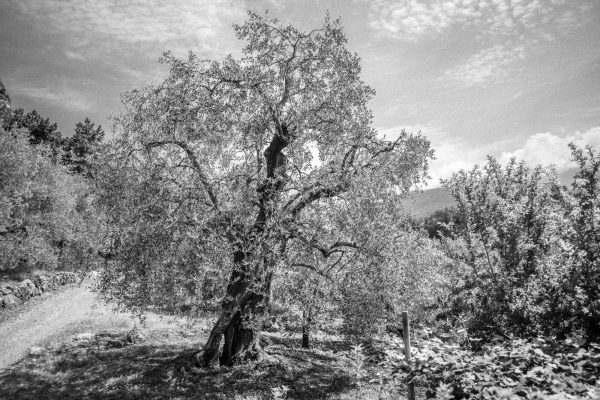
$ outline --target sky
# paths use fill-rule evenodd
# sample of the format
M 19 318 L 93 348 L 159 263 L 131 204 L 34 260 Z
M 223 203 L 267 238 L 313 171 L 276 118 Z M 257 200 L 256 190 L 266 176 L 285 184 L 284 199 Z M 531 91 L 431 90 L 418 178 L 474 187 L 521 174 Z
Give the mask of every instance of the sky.
M 121 111 L 120 95 L 125 91 L 162 81 L 168 72 L 157 60 L 166 49 L 183 58 L 191 50 L 201 58 L 222 59 L 228 54 L 239 55 L 243 44 L 234 37 L 232 24 L 244 22 L 248 11 L 264 12 L 306 30 L 319 27 L 328 11 L 333 18 L 340 17 L 348 38 L 348 47 L 362 57 L 363 79 L 377 91 L 371 106 L 375 116 L 375 127 L 390 139 L 403 129 L 422 133 L 430 139 L 437 156 L 430 169 L 430 187 L 438 187 L 440 178 L 447 178 L 455 171 L 485 162 L 487 154 L 506 162 L 513 156 L 533 164 L 555 164 L 560 173 L 572 167 L 567 146 L 568 142 L 600 148 L 600 1 L 596 0 L 295 0 L 195 0 L 179 1 L 133 0 L 0 0 L 0 75 L 15 108 L 34 109 L 57 123 L 64 136 L 72 135 L 75 124 L 87 117 L 102 125 L 110 138 L 112 129 L 109 116 Z

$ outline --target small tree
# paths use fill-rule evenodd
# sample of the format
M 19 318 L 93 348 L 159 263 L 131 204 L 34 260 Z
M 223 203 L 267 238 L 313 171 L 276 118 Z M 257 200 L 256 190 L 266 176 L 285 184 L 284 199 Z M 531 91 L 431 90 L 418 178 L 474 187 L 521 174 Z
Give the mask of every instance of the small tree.
M 82 255 L 76 259 L 80 263 L 86 263 L 94 260 L 90 255 L 94 248 L 96 223 L 94 216 L 90 215 L 91 209 L 85 205 L 85 198 L 89 191 L 86 184 L 78 178 L 69 174 L 63 166 L 54 164 L 49 157 L 51 150 L 46 144 L 30 145 L 28 132 L 24 130 L 15 130 L 8 133 L 0 129 L 0 255 L 0 270 L 43 268 L 54 269 L 67 259 L 74 261 L 67 253 L 78 253 Z
M 569 267 L 559 298 L 564 319 L 572 321 L 570 328 L 582 328 L 590 340 L 597 342 L 600 338 L 600 161 L 600 154 L 589 146 L 584 149 L 577 148 L 574 144 L 569 144 L 572 156 L 578 168 L 568 195 L 564 197 L 563 205 L 568 228 L 562 231 L 562 236 L 566 244 L 564 253 Z
M 331 328 L 330 324 L 337 313 L 337 301 L 339 297 L 336 289 L 336 282 L 324 273 L 320 274 L 304 268 L 305 264 L 292 264 L 289 268 L 282 270 L 275 276 L 273 297 L 276 302 L 291 310 L 287 312 L 286 320 L 286 328 L 302 332 L 302 347 L 310 349 L 312 332 L 320 328 Z M 319 260 L 315 259 L 312 264 L 306 264 L 310 269 L 319 264 Z M 324 271 L 324 265 L 320 265 L 316 271 Z
M 461 171 L 442 183 L 450 190 L 458 205 L 458 211 L 464 223 L 457 228 L 458 237 L 464 241 L 466 253 L 462 259 L 471 269 L 464 286 L 469 293 L 473 316 L 471 323 L 472 330 L 502 332 L 509 330 L 518 334 L 538 333 L 550 327 L 543 323 L 547 310 L 546 286 L 556 286 L 562 273 L 557 268 L 556 258 L 559 254 L 559 233 L 562 222 L 559 198 L 561 194 L 554 169 L 539 167 L 530 170 L 524 162 L 518 163 L 513 159 L 504 167 L 491 157 L 483 168 L 476 167 L 470 171 Z
M 124 94 L 125 112 L 115 120 L 121 131 L 112 151 L 104 160 L 106 169 L 99 177 L 104 186 L 101 196 L 113 224 L 113 234 L 107 241 L 113 261 L 102 280 L 101 291 L 127 305 L 143 309 L 153 301 L 183 290 L 200 299 L 208 276 L 213 276 L 210 285 L 223 282 L 221 311 L 199 358 L 203 365 L 230 364 L 259 355 L 259 330 L 269 303 L 273 276 L 283 268 L 291 268 L 288 257 L 302 247 L 308 250 L 304 257 L 293 262 L 315 272 L 318 267 L 304 261 L 316 254 L 329 263 L 336 256 L 350 257 L 371 233 L 368 228 L 352 225 L 335 230 L 346 211 L 383 197 L 399 198 L 423 178 L 431 152 L 426 138 L 402 132 L 394 141 L 383 140 L 371 126 L 372 114 L 366 105 L 375 92 L 360 80 L 360 58 L 348 51 L 340 23 L 326 18 L 322 27 L 306 33 L 252 13 L 244 24 L 234 26 L 237 37 L 247 42 L 240 60 L 230 56 L 221 62 L 200 60 L 191 53 L 185 62 L 165 53 L 163 61 L 170 65 L 170 76 L 160 85 Z M 384 217 L 374 211 L 372 218 Z
M 13 111 L 11 105 L 11 101 L 1 80 L 0 81 L 0 126 L 4 127 L 4 121 L 11 117 Z
M 84 122 L 77 122 L 75 129 L 75 135 L 64 139 L 63 144 L 63 148 L 64 152 L 62 156 L 62 160 L 63 164 L 67 165 L 72 172 L 84 175 L 88 177 L 92 176 L 90 156 L 91 158 L 98 150 L 98 146 L 105 136 L 101 126 L 97 127 L 86 117 Z
M 400 203 L 390 199 L 377 199 L 371 204 L 364 200 L 362 207 L 347 210 L 342 225 L 352 226 L 355 232 L 368 232 L 369 235 L 356 240 L 361 243 L 360 250 L 354 253 L 352 259 L 338 267 L 340 273 L 336 276 L 342 296 L 339 306 L 343 315 L 345 332 L 353 336 L 368 336 L 381 331 L 390 324 L 399 324 L 401 311 L 410 311 L 413 319 L 422 321 L 431 316 L 430 309 L 436 305 L 438 298 L 443 297 L 447 287 L 445 268 L 449 261 L 436 247 L 435 242 L 426 237 L 421 231 L 413 230 L 408 219 L 403 214 Z
M 443 209 L 438 210 L 423 220 L 423 227 L 430 238 L 452 237 L 455 230 L 460 228 L 460 226 L 464 224 L 463 216 L 457 211 L 455 207 L 447 207 Z
M 18 129 L 25 129 L 29 134 L 29 142 L 34 145 L 42 143 L 51 146 L 56 156 L 56 151 L 62 144 L 62 134 L 57 128 L 57 124 L 50 122 L 49 118 L 43 118 L 38 112 L 34 110 L 26 114 L 22 108 L 17 108 L 6 117 L 3 122 L 3 127 L 6 132 Z

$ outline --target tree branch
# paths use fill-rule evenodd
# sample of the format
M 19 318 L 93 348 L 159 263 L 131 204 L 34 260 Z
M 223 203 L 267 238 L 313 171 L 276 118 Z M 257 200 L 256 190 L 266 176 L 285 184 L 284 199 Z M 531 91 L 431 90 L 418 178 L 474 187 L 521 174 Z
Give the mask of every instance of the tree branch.
M 324 258 L 328 258 L 330 256 L 335 253 L 340 253 L 344 251 L 341 248 L 347 247 L 357 249 L 358 245 L 354 243 L 345 241 L 337 241 L 332 245 L 327 248 L 319 243 L 314 239 L 308 239 L 303 236 L 297 231 L 293 232 L 291 237 L 299 240 L 307 245 L 320 251 Z
M 334 197 L 347 190 L 350 186 L 349 179 L 342 176 L 342 181 L 333 187 L 319 187 L 319 183 L 315 184 L 312 188 L 302 193 L 298 193 L 291 199 L 287 203 L 283 208 L 284 211 L 289 209 L 292 217 L 296 217 L 299 212 L 315 201 L 324 198 L 329 198 Z M 345 154 L 342 162 L 341 171 L 346 177 L 357 174 L 361 171 L 373 166 L 373 160 L 383 154 L 389 153 L 393 151 L 401 141 L 402 135 L 393 142 L 388 141 L 384 142 L 382 148 L 373 153 L 368 162 L 362 165 L 350 174 L 348 172 L 348 168 L 353 165 L 357 153 L 360 148 L 358 144 L 354 144 Z M 293 202 L 299 199 L 302 199 L 292 207 Z
M 217 211 L 219 211 L 219 207 L 218 200 L 216 196 L 206 175 L 202 169 L 194 153 L 187 144 L 181 141 L 173 140 L 165 140 L 161 141 L 150 142 L 143 145 L 149 149 L 156 147 L 160 147 L 166 145 L 173 145 L 177 146 L 183 150 L 186 154 L 188 158 L 191 162 L 193 167 L 196 171 L 201 181 L 203 186 L 207 193 L 211 201 L 213 208 Z
M 295 218 L 299 212 L 303 210 L 307 206 L 317 200 L 324 198 L 330 198 L 335 196 L 348 189 L 350 183 L 343 181 L 333 187 L 321 187 L 315 188 L 306 193 L 305 192 L 306 196 L 298 202 L 295 206 L 290 208 L 290 214 Z
M 319 270 L 315 267 L 313 265 L 302 263 L 295 263 L 290 265 L 290 267 L 300 267 L 308 269 L 327 279 L 333 283 L 334 283 L 334 280 L 329 276 L 325 273 Z

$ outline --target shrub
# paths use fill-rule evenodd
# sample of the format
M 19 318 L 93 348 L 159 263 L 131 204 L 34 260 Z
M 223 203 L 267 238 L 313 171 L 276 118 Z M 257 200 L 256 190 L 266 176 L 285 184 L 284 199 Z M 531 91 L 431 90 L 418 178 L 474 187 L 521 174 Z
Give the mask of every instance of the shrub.
M 481 351 L 473 352 L 462 348 L 457 344 L 436 338 L 416 341 L 413 348 L 413 362 L 411 366 L 407 366 L 402 355 L 402 347 L 390 350 L 381 365 L 384 371 L 382 383 L 386 391 L 398 391 L 398 386 L 412 380 L 418 386 L 425 386 L 428 398 L 449 399 L 472 398 L 477 399 L 596 399 L 600 398 L 599 382 L 600 366 L 600 346 L 581 347 L 582 339 L 569 339 L 562 341 L 539 337 L 526 340 L 521 339 L 506 341 L 499 337 L 482 347 Z
M 0 270 L 18 269 L 29 270 L 36 268 L 53 269 L 64 263 L 80 266 L 94 260 L 95 237 L 98 226 L 93 210 L 85 203 L 90 191 L 85 183 L 68 173 L 65 168 L 52 162 L 49 156 L 52 150 L 44 144 L 33 146 L 29 144 L 27 133 L 20 130 L 5 132 L 0 129 L 0 252 L 3 256 L 0 260 Z
M 458 212 L 465 223 L 456 227 L 456 235 L 462 241 L 461 250 L 453 255 L 468 267 L 462 288 L 456 295 L 455 305 L 469 309 L 469 328 L 471 332 L 488 337 L 496 333 L 509 333 L 521 336 L 533 335 L 547 332 L 554 327 L 547 320 L 552 318 L 549 294 L 557 285 L 565 270 L 560 263 L 560 232 L 565 223 L 561 215 L 560 192 L 555 171 L 550 168 L 538 167 L 531 169 L 513 159 L 503 168 L 494 158 L 490 158 L 483 168 L 476 167 L 470 171 L 461 171 L 444 183 L 458 202 Z

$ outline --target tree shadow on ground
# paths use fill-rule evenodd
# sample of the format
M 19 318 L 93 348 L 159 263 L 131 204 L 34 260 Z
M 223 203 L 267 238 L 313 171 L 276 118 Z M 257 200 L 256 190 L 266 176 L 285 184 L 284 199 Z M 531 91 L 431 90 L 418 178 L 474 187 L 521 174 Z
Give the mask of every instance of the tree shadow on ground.
M 267 347 L 266 358 L 258 363 L 226 369 L 210 370 L 197 368 L 191 360 L 195 349 L 178 346 L 154 345 L 143 343 L 128 345 L 118 338 L 105 335 L 83 343 L 70 343 L 38 356 L 28 356 L 0 375 L 0 399 L 235 399 L 270 399 L 275 397 L 276 392 L 287 391 L 287 399 L 318 399 L 341 393 L 352 388 L 351 379 L 347 366 L 331 353 L 315 350 L 295 349 L 280 343 Z

